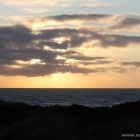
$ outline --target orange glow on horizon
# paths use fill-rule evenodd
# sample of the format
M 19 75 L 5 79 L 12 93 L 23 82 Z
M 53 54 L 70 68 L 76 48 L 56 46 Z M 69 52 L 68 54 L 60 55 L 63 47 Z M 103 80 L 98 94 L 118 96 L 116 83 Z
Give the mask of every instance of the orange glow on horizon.
M 125 73 L 124 75 L 119 74 L 119 73 L 114 76 L 114 73 L 109 73 L 105 75 L 103 74 L 105 73 L 95 74 L 87 74 L 89 75 L 75 74 L 66 73 L 64 74 L 60 73 L 56 73 L 49 76 L 39 77 L 31 77 L 15 76 L 17 77 L 11 76 L 0 76 L 0 88 L 128 88 L 126 87 L 133 88 L 139 88 L 140 78 L 138 77 L 135 78 L 132 83 L 132 77 L 126 77 Z

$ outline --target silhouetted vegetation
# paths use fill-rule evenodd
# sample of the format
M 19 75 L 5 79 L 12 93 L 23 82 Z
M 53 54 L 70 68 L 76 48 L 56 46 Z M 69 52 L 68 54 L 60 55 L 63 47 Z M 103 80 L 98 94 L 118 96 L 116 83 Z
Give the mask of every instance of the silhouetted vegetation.
M 62 106 L 56 106 L 58 105 L 47 107 L 33 106 L 22 103 L 13 103 L 2 101 L 0 101 L 0 140 L 119 140 L 124 139 L 121 134 L 140 134 L 140 101 L 129 103 L 117 105 L 111 108 L 107 107 L 98 107 L 94 108 L 86 107 L 80 105 Z M 128 139 L 137 139 L 135 138 L 125 138 Z

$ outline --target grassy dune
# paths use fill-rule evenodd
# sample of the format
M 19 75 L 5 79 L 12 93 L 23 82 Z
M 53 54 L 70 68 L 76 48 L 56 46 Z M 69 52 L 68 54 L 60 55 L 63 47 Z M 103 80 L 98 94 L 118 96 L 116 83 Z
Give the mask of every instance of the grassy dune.
M 93 108 L 76 105 L 68 106 L 67 107 L 63 106 L 52 106 L 48 107 L 32 106 L 22 103 L 12 103 L 8 102 L 0 101 L 0 140 L 110 140 L 133 139 L 137 138 L 122 138 L 122 134 L 140 134 L 140 101 L 136 102 L 117 105 L 111 108 L 107 107 L 101 107 Z

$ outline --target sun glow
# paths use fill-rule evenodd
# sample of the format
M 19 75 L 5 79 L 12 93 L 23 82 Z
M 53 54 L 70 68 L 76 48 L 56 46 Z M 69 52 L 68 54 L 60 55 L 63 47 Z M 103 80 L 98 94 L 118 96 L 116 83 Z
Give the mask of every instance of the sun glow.
M 42 61 L 39 59 L 33 59 L 29 62 L 32 64 L 40 63 Z
M 61 43 L 65 41 L 67 38 L 63 37 L 58 37 L 60 38 L 55 38 L 54 41 L 58 42 L 56 43 Z
M 40 59 L 32 59 L 29 61 L 20 61 L 22 60 L 15 61 L 18 63 L 23 65 L 30 64 L 45 64 L 43 61 L 42 63 Z
M 56 59 L 66 59 L 66 58 L 58 55 Z
M 33 25 L 33 29 L 35 29 L 35 30 L 39 28 L 44 28 L 46 25 L 43 23 L 36 23 Z

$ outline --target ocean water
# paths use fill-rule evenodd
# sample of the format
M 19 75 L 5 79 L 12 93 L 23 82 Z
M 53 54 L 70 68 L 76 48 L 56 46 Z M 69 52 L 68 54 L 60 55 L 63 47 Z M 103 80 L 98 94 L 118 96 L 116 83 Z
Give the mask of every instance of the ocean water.
M 106 106 L 111 106 L 116 105 L 122 103 L 136 101 L 140 100 L 140 89 L 0 89 L 0 100 L 15 102 L 22 102 L 33 105 L 47 106 L 54 105 L 62 105 L 66 106 L 70 105 L 75 104 L 93 107 Z

